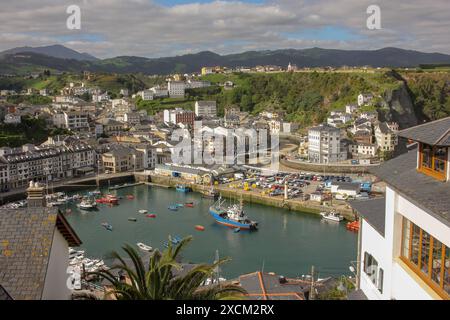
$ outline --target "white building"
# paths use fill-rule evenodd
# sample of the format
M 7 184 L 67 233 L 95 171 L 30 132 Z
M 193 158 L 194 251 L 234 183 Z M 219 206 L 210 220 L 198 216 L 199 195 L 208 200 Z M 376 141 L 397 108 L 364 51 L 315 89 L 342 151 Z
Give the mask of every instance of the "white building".
M 355 157 L 375 157 L 377 152 L 378 148 L 376 144 L 358 143 L 354 144 L 350 144 L 349 149 L 350 149 L 350 153 Z
M 373 94 L 369 93 L 362 93 L 358 95 L 358 105 L 359 107 L 369 105 L 372 101 L 374 97 Z
M 310 162 L 323 163 L 331 163 L 341 161 L 347 159 L 347 150 L 341 149 L 340 129 L 338 129 L 328 125 L 323 124 L 316 127 L 313 127 L 308 130 L 308 154 Z
M 137 146 L 136 145 L 135 149 L 143 153 L 143 168 L 151 170 L 155 168 L 157 161 L 157 149 L 149 144 L 141 144 Z
M 216 117 L 217 115 L 217 110 L 216 101 L 196 101 L 195 104 L 195 115 L 201 117 Z
M 357 287 L 368 299 L 401 300 L 413 300 L 450 299 L 450 145 L 450 117 L 443 119 L 400 131 L 398 135 L 417 142 L 415 149 L 383 164 L 383 165 L 371 171 L 387 184 L 385 198 L 350 202 L 351 206 L 360 215 L 360 223 L 357 271 Z
M 185 88 L 187 89 L 204 88 L 212 86 L 210 85 L 212 84 L 208 81 L 196 80 L 190 79 L 186 81 Z
M 66 112 L 63 112 L 64 120 L 64 127 L 70 130 L 79 130 L 88 129 L 89 127 L 89 121 L 88 114 L 83 112 L 77 111 L 70 111 Z
M 186 86 L 184 81 L 168 81 L 168 89 L 169 97 L 174 98 L 184 97 L 185 93 L 185 90 Z
M 358 106 L 354 105 L 346 105 L 346 107 L 345 112 L 351 114 L 357 111 L 358 110 Z
M 391 128 L 398 128 L 398 126 L 393 125 L 389 126 L 386 122 L 380 122 L 382 123 L 378 123 L 375 127 L 375 138 L 378 146 L 381 151 L 393 151 L 398 143 L 398 140 L 397 133 L 391 130 Z
M 123 121 L 130 125 L 133 125 L 140 124 L 140 114 L 137 112 L 128 112 L 123 115 Z

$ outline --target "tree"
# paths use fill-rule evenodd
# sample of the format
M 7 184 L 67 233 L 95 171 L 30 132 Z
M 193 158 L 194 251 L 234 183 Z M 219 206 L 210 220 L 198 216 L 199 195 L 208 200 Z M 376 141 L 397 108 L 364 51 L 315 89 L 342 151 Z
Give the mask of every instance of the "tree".
M 175 248 L 171 244 L 171 238 L 169 237 L 169 247 L 161 253 L 157 250 L 150 256 L 147 269 L 139 254 L 134 248 L 129 245 L 125 245 L 123 249 L 131 260 L 133 265 L 128 265 L 120 255 L 116 252 L 112 252 L 112 257 L 118 260 L 118 264 L 113 266 L 110 270 L 104 270 L 92 273 L 111 283 L 113 289 L 111 293 L 116 298 L 120 300 L 187 300 L 204 300 L 235 299 L 240 297 L 245 291 L 241 288 L 237 286 L 229 284 L 216 284 L 206 287 L 201 286 L 207 278 L 212 277 L 216 268 L 229 259 L 222 259 L 212 264 L 199 264 L 185 274 L 178 276 L 174 276 L 173 271 L 175 269 L 181 270 L 181 266 L 176 260 L 179 254 L 192 239 L 192 236 L 184 238 Z M 126 275 L 125 280 L 118 279 L 113 275 L 112 270 L 118 270 Z

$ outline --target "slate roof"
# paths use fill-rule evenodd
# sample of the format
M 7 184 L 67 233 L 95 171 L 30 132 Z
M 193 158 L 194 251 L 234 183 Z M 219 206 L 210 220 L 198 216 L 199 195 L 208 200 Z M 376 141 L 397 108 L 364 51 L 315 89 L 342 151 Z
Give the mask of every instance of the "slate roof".
M 0 285 L 0 301 L 11 300 L 13 300 L 11 296 L 10 296 L 6 290 L 6 289 L 2 288 L 4 287 Z
M 330 132 L 334 132 L 339 131 L 341 130 L 337 128 L 329 125 L 327 124 L 321 124 L 321 125 L 313 127 L 312 127 L 308 130 L 313 131 Z
M 381 132 L 381 133 L 386 134 L 391 133 L 391 131 L 386 122 L 380 122 L 378 126 L 378 127 Z
M 239 278 L 240 286 L 247 291 L 248 298 L 254 300 L 305 300 L 304 292 L 309 290 L 309 282 L 304 280 L 288 279 L 286 283 L 280 283 L 280 280 L 279 276 L 271 273 L 258 272 L 242 275 Z
M 417 148 L 405 154 L 386 162 L 378 167 L 370 170 L 370 172 L 386 182 L 392 188 L 414 204 L 448 226 L 450 226 L 450 186 L 449 182 L 442 182 L 416 171 L 417 153 Z
M 348 202 L 353 209 L 367 222 L 379 233 L 384 237 L 385 233 L 385 198 L 376 198 L 378 199 L 360 200 L 356 200 Z
M 450 146 L 450 117 L 449 117 L 420 125 L 410 128 L 402 130 L 398 133 L 399 136 L 431 145 L 442 146 Z
M 68 242 L 70 246 L 77 246 L 81 244 L 80 240 L 62 215 L 58 214 L 58 210 L 51 208 L 28 208 L 24 209 L 0 209 L 0 283 L 13 299 L 24 300 L 34 300 L 41 299 L 44 287 L 52 244 L 55 230 L 59 230 Z

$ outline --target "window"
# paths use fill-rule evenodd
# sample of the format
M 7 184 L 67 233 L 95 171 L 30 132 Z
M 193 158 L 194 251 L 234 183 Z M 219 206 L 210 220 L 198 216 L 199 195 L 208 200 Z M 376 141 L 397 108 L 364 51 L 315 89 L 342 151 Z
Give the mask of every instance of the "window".
M 419 171 L 420 171 L 437 179 L 442 180 L 446 180 L 447 155 L 447 148 L 443 147 L 433 147 L 429 145 L 425 144 L 421 144 L 419 152 L 420 152 L 419 165 Z
M 376 259 L 370 254 L 366 252 L 364 254 L 364 269 L 363 269 L 366 274 L 374 284 L 378 286 L 377 284 L 379 279 L 378 276 L 378 263 Z
M 423 280 L 444 299 L 450 299 L 450 249 L 437 239 L 407 219 L 403 217 L 402 238 L 401 259 Z
M 377 287 L 381 294 L 382 292 L 383 294 L 383 285 L 384 271 L 381 267 L 379 270 L 378 280 L 378 284 Z

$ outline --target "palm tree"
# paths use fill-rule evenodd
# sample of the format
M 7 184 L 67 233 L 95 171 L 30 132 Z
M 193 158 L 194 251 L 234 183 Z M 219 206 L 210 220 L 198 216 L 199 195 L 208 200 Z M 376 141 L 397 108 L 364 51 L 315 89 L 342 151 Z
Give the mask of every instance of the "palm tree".
M 112 252 L 112 257 L 120 262 L 108 270 L 104 270 L 92 273 L 111 283 L 112 288 L 111 294 L 116 298 L 122 300 L 207 300 L 230 299 L 239 299 L 246 291 L 236 285 L 226 284 L 215 284 L 203 287 L 202 286 L 206 279 L 211 277 L 218 266 L 230 259 L 221 259 L 212 264 L 199 264 L 185 274 L 178 276 L 174 276 L 172 270 L 181 270 L 181 265 L 176 260 L 179 254 L 192 239 L 192 235 L 180 241 L 178 245 L 174 247 L 171 245 L 170 236 L 168 248 L 161 253 L 157 250 L 150 256 L 148 267 L 146 270 L 143 260 L 137 251 L 129 245 L 125 245 L 123 249 L 127 254 L 131 260 L 132 266 L 127 265 L 123 258 L 116 252 Z M 127 276 L 125 281 L 119 279 L 110 271 L 117 270 Z

